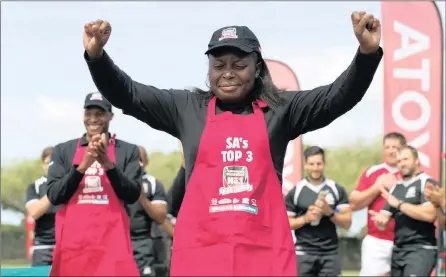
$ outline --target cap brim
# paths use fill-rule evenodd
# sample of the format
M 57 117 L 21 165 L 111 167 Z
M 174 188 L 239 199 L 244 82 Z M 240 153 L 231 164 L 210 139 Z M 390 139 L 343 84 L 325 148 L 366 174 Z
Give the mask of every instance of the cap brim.
M 96 107 L 100 108 L 105 111 L 110 112 L 111 110 L 111 108 L 107 107 L 106 106 L 99 103 L 92 103 L 88 104 L 85 104 L 84 106 L 85 110 L 87 108 Z
M 244 52 L 249 53 L 255 52 L 255 50 L 251 47 L 235 43 L 226 43 L 224 44 L 220 44 L 209 48 L 205 53 L 205 55 L 211 54 L 213 51 L 224 48 L 235 48 Z

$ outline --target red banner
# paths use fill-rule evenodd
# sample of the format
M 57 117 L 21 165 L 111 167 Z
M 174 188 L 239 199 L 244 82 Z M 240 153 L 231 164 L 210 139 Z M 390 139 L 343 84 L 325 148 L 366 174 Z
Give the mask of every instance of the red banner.
M 443 72 L 442 27 L 439 13 L 434 2 L 430 1 L 414 2 L 398 2 L 382 1 L 382 17 L 384 52 L 384 133 L 395 131 L 403 133 L 408 138 L 408 143 L 418 149 L 424 171 L 438 181 L 440 180 L 442 144 L 441 140 L 442 134 Z
M 296 183 L 302 179 L 302 141 L 301 135 L 300 136 L 288 144 L 284 161 L 283 173 L 283 181 L 282 190 L 284 195 L 295 186 Z M 274 83 L 280 89 L 292 91 L 300 91 L 298 80 L 296 76 L 290 67 L 278 61 L 272 60 L 265 60 Z
M 438 181 L 442 181 L 441 170 L 442 137 L 443 119 L 443 101 L 444 97 L 443 84 L 443 36 L 441 18 L 435 2 L 431 1 L 409 2 L 398 2 L 382 1 L 382 18 L 384 53 L 384 133 L 398 131 L 406 136 L 409 144 L 417 148 L 419 152 L 419 157 L 424 171 Z M 441 239 L 443 235 L 439 235 L 439 240 L 442 247 Z
M 26 237 L 26 246 L 27 258 L 30 259 L 32 258 L 32 251 L 34 236 L 35 221 L 34 220 L 31 216 L 27 214 L 25 219 Z

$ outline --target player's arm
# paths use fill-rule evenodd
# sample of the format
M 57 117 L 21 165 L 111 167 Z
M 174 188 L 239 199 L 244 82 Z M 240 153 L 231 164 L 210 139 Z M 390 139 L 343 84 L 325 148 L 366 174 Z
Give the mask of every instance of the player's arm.
M 420 204 L 417 205 L 405 202 L 401 202 L 399 209 L 401 212 L 414 219 L 427 222 L 435 222 L 437 214 L 435 206 L 430 202 L 425 199 L 424 194 L 424 189 L 420 189 Z M 434 181 L 430 179 L 425 182 L 430 184 L 438 187 L 439 184 Z
M 384 190 L 386 189 L 381 188 L 380 190 L 382 195 L 387 201 L 384 206 L 382 210 L 380 212 L 372 211 L 374 210 L 369 210 L 369 214 L 373 215 L 372 216 L 372 220 L 376 223 L 375 224 L 379 229 L 384 230 L 390 222 L 398 210 L 398 204 L 401 202 L 393 196 L 393 194 L 395 190 L 398 185 L 394 185 L 389 191 Z M 391 201 L 389 201 L 389 198 L 391 198 Z
M 360 178 L 356 188 L 350 195 L 349 201 L 350 205 L 350 209 L 354 211 L 362 209 L 369 206 L 380 194 L 380 185 L 378 179 L 374 184 L 370 184 L 370 182 L 367 176 L 367 171 L 364 171 Z
M 336 202 L 336 207 L 333 216 L 330 218 L 333 223 L 345 229 L 349 229 L 351 227 L 352 221 L 352 211 L 349 204 L 349 200 L 346 193 L 344 188 L 342 186 L 336 185 L 338 189 L 339 193 L 339 199 L 337 203 Z
M 386 203 L 383 208 L 380 212 L 377 212 L 373 210 L 369 210 L 369 214 L 371 215 L 372 222 L 373 220 L 375 224 L 378 228 L 378 229 L 383 230 L 386 228 L 397 211 L 397 209 L 393 207 L 387 202 Z M 394 188 L 389 191 L 393 192 Z
M 369 210 L 369 212 L 372 216 L 372 220 L 373 220 L 378 229 L 383 230 L 387 227 L 395 213 L 390 210 L 394 209 L 386 204 L 383 209 L 379 212 L 373 211 L 374 210 Z
M 439 222 L 439 226 L 446 228 L 446 205 L 445 192 L 444 187 L 442 188 L 439 186 L 435 186 L 430 183 L 432 182 L 426 182 L 426 184 L 424 190 L 424 195 L 425 199 L 433 204 L 436 209 L 437 217 L 437 218 Z
M 167 216 L 162 224 L 160 224 L 161 229 L 162 229 L 172 237 L 173 237 L 174 233 L 174 227 L 168 217 Z
M 35 185 L 33 182 L 28 188 L 26 192 L 26 202 L 25 207 L 28 214 L 35 220 L 39 218 L 47 212 L 51 205 L 51 204 L 46 194 L 41 198 L 39 196 L 36 191 Z M 42 190 L 42 186 L 46 184 L 43 184 L 39 186 Z
M 301 228 L 307 224 L 309 223 L 309 222 L 304 214 L 304 216 L 297 216 L 297 212 L 298 208 L 294 203 L 294 198 L 296 191 L 296 187 L 295 187 L 289 191 L 285 197 L 285 202 L 291 230 L 296 230 Z
M 440 206 L 436 208 L 437 214 L 437 218 L 439 222 L 439 226 L 443 227 L 441 228 L 446 228 L 446 199 Z
M 148 215 L 160 225 L 164 224 L 164 223 L 167 218 L 167 201 L 166 196 L 164 190 L 164 186 L 157 180 L 155 180 L 155 184 L 154 188 L 149 195 L 142 193 L 139 199 L 140 204 L 141 204 Z M 148 182 L 148 180 L 144 180 L 144 182 Z
M 446 201 L 445 199 L 439 207 L 437 207 L 437 218 L 439 222 L 439 224 L 442 228 L 446 228 Z
M 442 189 L 438 189 L 438 190 L 440 193 L 441 197 L 439 203 L 434 205 L 436 207 L 437 213 L 437 218 L 439 222 L 439 226 L 443 227 L 441 228 L 446 228 L 446 205 L 445 192 L 445 188 L 443 187 Z

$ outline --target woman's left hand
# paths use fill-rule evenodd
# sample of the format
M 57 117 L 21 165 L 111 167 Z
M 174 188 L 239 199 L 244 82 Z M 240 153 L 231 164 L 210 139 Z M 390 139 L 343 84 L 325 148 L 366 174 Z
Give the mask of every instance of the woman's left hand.
M 379 48 L 381 37 L 381 25 L 379 20 L 375 18 L 372 14 L 368 14 L 363 11 L 358 12 L 352 12 L 351 18 L 355 36 L 360 44 L 360 52 L 364 54 L 376 53 Z M 367 29 L 367 25 L 370 21 L 371 25 L 371 29 Z

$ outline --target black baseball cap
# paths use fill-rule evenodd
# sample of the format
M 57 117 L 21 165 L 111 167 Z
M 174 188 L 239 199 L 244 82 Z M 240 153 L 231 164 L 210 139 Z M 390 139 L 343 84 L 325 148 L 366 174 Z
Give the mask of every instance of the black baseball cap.
M 248 53 L 256 52 L 261 55 L 261 49 L 259 41 L 255 35 L 248 27 L 244 26 L 228 26 L 219 29 L 214 32 L 208 45 L 208 49 L 205 53 L 206 55 L 219 48 L 226 47 L 233 47 Z
M 95 106 L 100 108 L 108 112 L 112 112 L 112 106 L 110 102 L 104 97 L 103 97 L 101 93 L 97 92 L 93 92 L 95 93 L 88 93 L 85 99 L 84 108 L 87 108 Z

